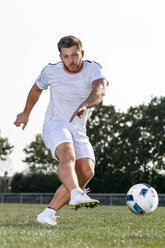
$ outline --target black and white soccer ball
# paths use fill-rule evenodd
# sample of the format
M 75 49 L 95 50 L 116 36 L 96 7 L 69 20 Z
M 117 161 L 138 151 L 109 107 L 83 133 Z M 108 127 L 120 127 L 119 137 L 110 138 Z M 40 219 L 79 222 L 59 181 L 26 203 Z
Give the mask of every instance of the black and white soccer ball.
M 158 197 L 158 195 L 155 189 L 149 185 L 144 183 L 140 183 L 131 187 L 127 193 L 127 197 L 126 202 L 129 209 L 134 213 L 140 215 L 146 215 L 150 214 L 157 208 L 159 200 Z

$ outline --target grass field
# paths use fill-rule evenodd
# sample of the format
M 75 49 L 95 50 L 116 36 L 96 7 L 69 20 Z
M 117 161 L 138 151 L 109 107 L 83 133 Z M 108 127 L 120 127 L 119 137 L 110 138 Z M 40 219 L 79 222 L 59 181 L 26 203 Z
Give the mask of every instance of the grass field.
M 153 214 L 145 217 L 137 216 L 132 213 L 125 207 L 100 206 L 95 209 L 82 209 L 76 212 L 77 211 L 72 210 L 67 206 L 60 210 L 58 214 L 60 217 L 57 219 L 58 225 L 54 227 L 41 225 L 36 222 L 36 215 L 46 207 L 43 205 L 29 205 L 7 204 L 0 204 L 0 248 L 53 248 L 106 248 L 117 247 L 144 248 L 148 247 L 161 248 L 165 248 L 165 210 L 163 207 L 159 207 Z

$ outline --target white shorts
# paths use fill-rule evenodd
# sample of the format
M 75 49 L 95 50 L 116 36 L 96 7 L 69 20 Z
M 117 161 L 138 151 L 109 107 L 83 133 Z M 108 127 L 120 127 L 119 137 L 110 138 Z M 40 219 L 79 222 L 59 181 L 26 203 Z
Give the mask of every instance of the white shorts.
M 47 148 L 51 150 L 52 157 L 58 160 L 56 156 L 55 155 L 55 151 L 58 145 L 68 142 L 72 143 L 74 147 L 76 159 L 77 160 L 81 158 L 89 158 L 93 160 L 95 163 L 95 157 L 93 149 L 86 134 L 85 130 L 72 124 L 72 123 L 62 120 L 51 120 L 43 125 L 43 132 L 42 136 L 45 144 Z

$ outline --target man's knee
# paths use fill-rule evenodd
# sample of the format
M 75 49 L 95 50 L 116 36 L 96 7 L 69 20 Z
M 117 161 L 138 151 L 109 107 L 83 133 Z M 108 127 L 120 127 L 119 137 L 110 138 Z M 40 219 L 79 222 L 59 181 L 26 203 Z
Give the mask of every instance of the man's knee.
M 95 165 L 93 161 L 92 160 L 88 160 L 82 159 L 84 160 L 78 161 L 76 163 L 76 171 L 79 177 L 86 179 L 84 180 L 86 181 L 90 180 L 94 175 L 94 169 Z
M 60 162 L 60 163 L 69 164 L 67 163 L 71 164 L 75 164 L 75 154 L 73 146 L 71 143 L 66 143 L 59 145 L 56 150 L 56 155 L 58 158 Z
M 87 180 L 91 179 L 94 175 L 94 168 L 88 167 L 84 169 L 84 175 Z

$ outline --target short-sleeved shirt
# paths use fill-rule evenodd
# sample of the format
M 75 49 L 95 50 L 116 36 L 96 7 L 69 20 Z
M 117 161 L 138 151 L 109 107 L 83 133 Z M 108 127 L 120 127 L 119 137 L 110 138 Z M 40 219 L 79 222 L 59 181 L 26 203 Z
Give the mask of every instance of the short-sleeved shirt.
M 97 63 L 92 61 L 83 61 L 81 69 L 77 73 L 68 72 L 65 68 L 63 63 L 59 62 L 56 64 L 48 64 L 43 70 L 39 76 L 36 80 L 36 84 L 40 89 L 44 90 L 50 87 L 50 100 L 45 116 L 45 123 L 53 119 L 69 121 L 74 112 L 80 105 L 82 103 L 87 99 L 90 94 L 92 90 L 92 83 L 97 80 L 101 79 L 105 79 L 102 70 L 101 66 Z M 90 109 L 87 109 L 84 113 L 81 119 L 76 116 L 72 122 L 75 125 L 84 129 L 86 125 L 86 123 L 89 118 L 90 113 Z

